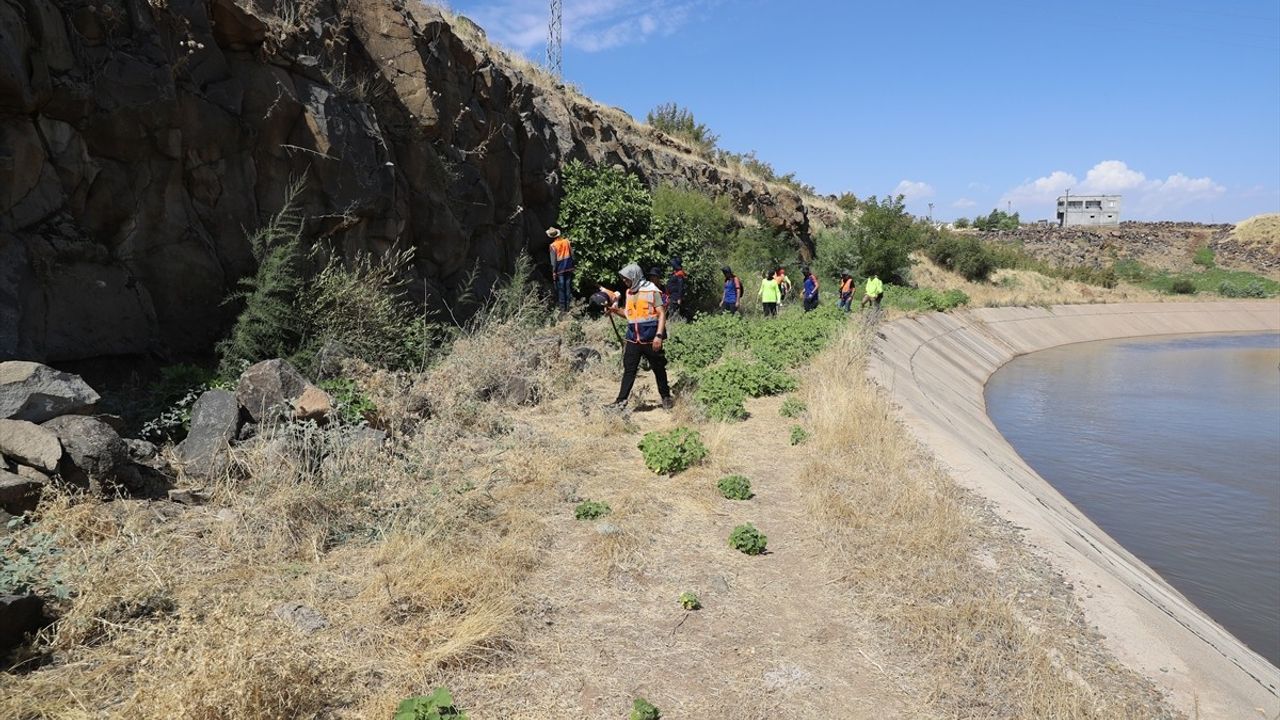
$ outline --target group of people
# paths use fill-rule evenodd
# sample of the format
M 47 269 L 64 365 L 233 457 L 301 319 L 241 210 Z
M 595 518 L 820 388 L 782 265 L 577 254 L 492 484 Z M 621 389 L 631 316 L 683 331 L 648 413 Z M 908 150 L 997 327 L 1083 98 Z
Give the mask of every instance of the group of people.
M 758 294 L 764 316 L 769 317 L 776 316 L 780 306 L 790 294 L 792 285 L 783 266 L 763 272 Z M 723 312 L 737 313 L 743 297 L 743 287 L 741 281 L 728 266 L 720 268 L 725 278 L 720 306 Z M 818 276 L 805 266 L 802 270 L 803 279 L 801 292 L 804 311 L 808 312 L 818 307 L 820 283 Z M 864 295 L 860 308 L 872 305 L 879 310 L 884 289 L 883 282 L 874 274 L 864 285 Z M 852 275 L 846 271 L 840 274 L 839 297 L 839 307 L 846 312 L 851 311 L 855 285 Z
M 669 321 L 683 315 L 687 276 L 678 256 L 670 259 L 670 274 L 658 266 L 651 267 L 646 275 L 637 263 L 627 264 L 619 273 L 626 291 L 620 292 L 601 286 L 596 294 L 608 315 L 625 318 L 626 332 L 623 340 L 623 374 L 617 398 L 609 407 L 620 410 L 626 407 L 642 359 L 647 361 L 654 374 L 662 406 L 669 410 L 673 405 L 663 349 Z M 571 243 L 558 228 L 552 227 L 545 232 L 550 241 L 549 255 L 558 307 L 564 312 L 569 312 L 572 299 L 572 280 L 575 267 Z M 791 293 L 792 285 L 783 266 L 763 272 L 759 296 L 765 316 L 776 316 L 779 307 Z M 720 306 L 723 312 L 737 313 L 744 295 L 742 282 L 729 266 L 721 267 L 724 283 Z M 804 312 L 818 308 L 820 283 L 818 277 L 804 266 L 801 293 Z M 870 305 L 879 308 L 883 291 L 883 282 L 874 275 L 865 282 L 861 308 Z M 847 271 L 840 274 L 839 296 L 841 309 L 850 312 L 855 287 L 853 278 Z

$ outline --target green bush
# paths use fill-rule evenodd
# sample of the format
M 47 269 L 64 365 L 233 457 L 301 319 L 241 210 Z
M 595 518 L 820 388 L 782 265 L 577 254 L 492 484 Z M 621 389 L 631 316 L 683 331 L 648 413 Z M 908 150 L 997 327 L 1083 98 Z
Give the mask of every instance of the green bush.
M 790 444 L 794 446 L 802 444 L 810 438 L 810 434 L 802 427 L 798 425 L 791 427 L 789 436 Z
M 1194 294 L 1197 290 L 1194 282 L 1187 278 L 1176 278 L 1169 284 L 1169 292 L 1173 294 Z
M 1211 247 L 1205 246 L 1196 250 L 1193 256 L 1193 263 L 1208 269 L 1216 267 L 1215 254 Z
M 646 123 L 658 130 L 683 139 L 692 144 L 707 157 L 714 151 L 718 138 L 707 126 L 696 121 L 691 111 L 672 102 L 659 105 L 648 113 Z
M 234 387 L 234 377 L 229 380 L 220 377 L 213 371 L 196 365 L 179 364 L 160 368 L 160 379 L 150 385 L 144 393 L 145 398 L 132 414 L 144 419 L 138 432 L 143 439 L 159 442 L 167 441 L 180 442 L 185 438 L 190 428 L 191 412 L 195 402 L 205 391 L 212 389 L 225 389 Z
M 753 497 L 750 481 L 746 478 L 740 475 L 731 475 L 725 477 L 718 481 L 717 486 L 720 493 L 724 498 L 734 500 L 747 500 Z
M 801 416 L 807 411 L 807 407 L 805 403 L 793 397 L 789 397 L 784 400 L 779 410 L 779 414 L 783 417 L 790 418 L 796 418 Z
M 661 716 L 660 710 L 643 698 L 638 698 L 634 700 L 629 720 L 660 720 Z
M 696 189 L 661 185 L 653 191 L 653 221 L 651 231 L 660 247 L 666 254 L 652 259 L 651 264 L 657 264 L 666 269 L 671 256 L 681 257 L 687 276 L 684 303 L 686 311 L 709 311 L 718 305 L 722 287 L 719 258 L 724 256 L 734 236 L 737 220 L 727 196 L 712 197 Z
M 593 289 L 602 282 L 613 284 L 620 269 L 630 262 L 655 261 L 662 255 L 651 234 L 652 220 L 652 201 L 649 193 L 637 176 L 609 166 L 593 166 L 574 160 L 561 167 L 564 194 L 559 209 L 559 223 L 573 242 L 575 266 L 574 280 L 579 290 Z
M 984 243 L 975 237 L 944 233 L 926 247 L 926 254 L 938 265 L 961 276 L 970 281 L 977 282 L 986 282 L 996 267 L 995 258 Z
M 747 555 L 758 555 L 764 553 L 767 547 L 767 536 L 759 532 L 750 522 L 734 528 L 729 538 L 729 546 Z
M 700 600 L 696 594 L 690 591 L 685 591 L 679 597 L 679 604 L 686 610 L 693 611 L 701 608 Z
M 906 310 L 918 310 L 944 312 L 968 304 L 969 298 L 964 292 L 957 289 L 941 291 L 931 288 L 913 288 L 894 285 L 885 285 L 884 301 L 891 306 Z
M 694 373 L 718 361 L 726 348 L 735 341 L 745 341 L 750 333 L 749 322 L 738 315 L 718 314 L 698 318 L 696 322 L 676 324 L 669 333 L 669 339 L 664 345 L 664 352 L 668 361 Z
M 364 394 L 357 384 L 351 379 L 343 377 L 337 377 L 321 381 L 318 386 L 327 392 L 333 401 L 336 418 L 343 424 L 356 425 L 365 425 L 376 413 L 377 407 L 370 398 Z
M 401 701 L 396 710 L 393 720 L 467 720 L 467 715 L 455 706 L 451 694 L 446 688 L 441 687 L 435 689 L 430 695 L 413 697 Z
M 862 202 L 862 213 L 856 218 L 847 218 L 836 227 L 820 233 L 818 239 L 818 257 L 814 267 L 820 278 L 831 278 L 846 270 L 858 277 L 877 275 L 885 282 L 906 283 L 911 262 L 910 253 L 922 243 L 925 229 L 906 212 L 903 197 L 899 196 L 881 199 L 873 196 Z
M 973 227 L 984 232 L 997 230 L 1004 231 L 1010 231 L 1017 230 L 1020 226 L 1020 218 L 1018 213 L 1009 214 L 994 208 L 989 215 L 976 217 L 973 222 Z
M 970 222 L 968 218 L 964 217 L 960 217 L 953 222 L 953 226 L 958 229 L 965 229 L 970 226 Z
M 289 185 L 281 209 L 248 238 L 250 249 L 257 263 L 256 273 L 241 279 L 226 302 L 243 304 L 229 335 L 217 344 L 221 374 L 228 376 L 237 375 L 241 367 L 264 359 L 288 357 L 299 348 L 304 337 L 304 324 L 296 302 L 304 287 L 303 277 L 306 254 L 302 242 L 304 220 L 300 200 L 303 184 L 299 182 Z
M 1229 281 L 1224 281 L 1218 285 L 1218 293 L 1224 297 L 1235 298 L 1268 298 L 1270 294 L 1262 283 L 1258 281 L 1253 281 L 1243 284 L 1236 284 Z
M 697 375 L 697 388 L 694 398 L 710 418 L 717 420 L 737 420 L 746 417 L 744 402 L 746 397 L 758 397 L 776 394 L 794 389 L 796 384 L 793 378 L 763 362 L 747 363 L 735 358 L 706 369 Z
M 611 509 L 608 504 L 600 501 L 587 500 L 579 504 L 575 507 L 574 514 L 576 520 L 594 520 L 611 513 Z
M 0 536 L 0 595 L 12 595 L 38 592 L 64 600 L 70 597 L 71 589 L 67 581 L 71 574 L 66 563 L 66 556 L 53 534 L 45 532 L 33 532 L 20 537 L 8 534 Z M 5 526 L 0 526 L 0 530 L 7 533 L 18 529 L 25 522 L 21 516 L 9 519 Z
M 673 475 L 699 463 L 707 457 L 708 451 L 697 431 L 681 426 L 665 432 L 653 431 L 646 434 L 638 446 L 642 452 L 646 467 L 655 473 Z

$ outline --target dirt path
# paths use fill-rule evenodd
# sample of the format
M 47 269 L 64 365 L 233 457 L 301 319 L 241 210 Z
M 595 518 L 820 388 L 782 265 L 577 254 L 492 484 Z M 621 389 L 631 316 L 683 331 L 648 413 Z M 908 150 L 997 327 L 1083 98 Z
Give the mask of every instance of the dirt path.
M 781 399 L 749 401 L 749 420 L 703 428 L 712 456 L 708 465 L 668 478 L 647 472 L 636 444 L 644 431 L 673 427 L 684 418 L 680 408 L 673 414 L 641 406 L 631 416 L 634 432 L 616 434 L 599 442 L 591 474 L 565 479 L 559 512 L 552 519 L 547 561 L 527 589 L 526 633 L 505 681 L 519 684 L 520 693 L 484 693 L 495 705 L 474 708 L 477 717 L 623 718 L 634 697 L 645 697 L 662 709 L 664 718 L 884 718 L 925 716 L 879 668 L 865 626 L 832 578 L 792 477 L 803 465 L 806 449 L 789 445 L 790 421 L 777 414 Z M 727 546 L 733 526 L 750 521 L 769 537 L 769 553 L 750 558 Z M 714 490 L 717 479 L 732 472 L 749 477 L 756 497 L 748 501 L 726 501 Z M 572 519 L 574 499 L 604 500 L 614 509 L 611 515 L 592 523 Z M 613 386 L 600 380 L 579 401 L 584 407 L 607 398 Z M 557 432 L 564 433 L 562 412 L 547 411 L 520 418 L 536 425 L 558 419 Z M 698 593 L 704 609 L 684 612 L 676 600 L 686 589 Z M 589 413 L 585 423 L 602 422 Z

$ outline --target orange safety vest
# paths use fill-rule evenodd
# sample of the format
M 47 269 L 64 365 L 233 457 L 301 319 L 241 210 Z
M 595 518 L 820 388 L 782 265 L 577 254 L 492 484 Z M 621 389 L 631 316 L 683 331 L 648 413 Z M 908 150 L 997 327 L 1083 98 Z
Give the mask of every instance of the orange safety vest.
M 854 282 L 852 278 L 850 278 L 842 281 L 840 289 L 841 294 L 852 294 L 854 287 Z
M 648 289 L 636 290 L 628 290 L 626 294 L 625 316 L 628 324 L 627 335 L 627 341 L 634 343 L 651 343 L 657 334 L 661 296 L 661 291 L 651 284 Z
M 569 240 L 562 236 L 551 243 L 550 250 L 554 258 L 553 271 L 558 275 L 567 273 L 573 271 L 573 259 L 571 246 Z

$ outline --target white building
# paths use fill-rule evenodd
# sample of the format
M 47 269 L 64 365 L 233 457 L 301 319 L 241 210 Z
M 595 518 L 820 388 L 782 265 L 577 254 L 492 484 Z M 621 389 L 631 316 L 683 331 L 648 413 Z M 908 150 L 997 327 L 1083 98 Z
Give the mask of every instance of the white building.
M 1067 195 L 1058 198 L 1056 216 L 1060 226 L 1091 225 L 1119 225 L 1121 195 Z

